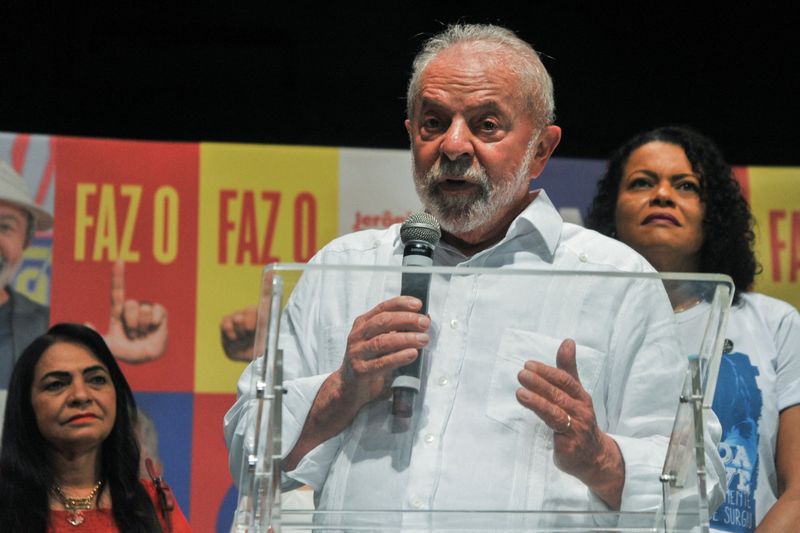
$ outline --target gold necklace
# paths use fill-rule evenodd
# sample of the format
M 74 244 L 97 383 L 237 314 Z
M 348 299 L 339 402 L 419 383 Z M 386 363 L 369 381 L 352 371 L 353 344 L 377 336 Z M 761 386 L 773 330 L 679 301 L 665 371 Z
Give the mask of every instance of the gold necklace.
M 702 302 L 702 297 L 696 297 L 687 301 L 679 304 L 673 307 L 673 313 L 680 313 L 692 308 Z
M 97 482 L 88 496 L 81 498 L 75 498 L 67 497 L 59 485 L 54 485 L 54 490 L 56 495 L 67 511 L 67 522 L 73 526 L 79 526 L 84 522 L 85 518 L 82 511 L 92 509 L 95 502 L 95 497 L 102 485 L 103 480 Z

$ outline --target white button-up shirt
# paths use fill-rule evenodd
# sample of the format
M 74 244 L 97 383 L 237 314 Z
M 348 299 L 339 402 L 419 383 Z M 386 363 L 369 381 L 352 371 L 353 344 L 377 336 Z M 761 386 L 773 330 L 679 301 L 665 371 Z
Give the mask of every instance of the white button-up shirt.
M 652 510 L 659 506 L 661 491 L 659 477 L 687 363 L 676 347 L 671 308 L 659 280 L 620 277 L 500 275 L 512 269 L 555 269 L 561 271 L 652 272 L 652 267 L 625 245 L 563 221 L 543 191 L 513 223 L 501 242 L 469 258 L 443 243 L 436 248 L 433 265 L 498 268 L 498 274 L 432 276 L 430 294 L 431 340 L 424 354 L 421 391 L 417 398 L 413 417 L 405 426 L 390 414 L 391 401 L 377 400 L 363 408 L 345 431 L 309 452 L 285 478 L 290 484 L 307 484 L 314 488 L 319 509 L 403 509 L 602 510 L 606 506 L 577 479 L 559 470 L 553 462 L 553 433 L 534 413 L 516 402 L 517 375 L 526 360 L 538 360 L 554 366 L 557 348 L 565 337 L 576 340 L 578 372 L 584 388 L 591 394 L 599 426 L 617 441 L 626 465 L 622 510 Z M 284 379 L 283 455 L 293 448 L 321 383 L 341 364 L 353 320 L 379 302 L 400 293 L 399 274 L 305 272 L 283 314 Z M 318 264 L 401 265 L 403 249 L 397 224 L 387 230 L 358 232 L 331 242 L 312 261 Z M 239 399 L 226 416 L 226 431 L 234 473 L 243 458 L 242 444 L 253 425 L 249 369 L 239 381 Z

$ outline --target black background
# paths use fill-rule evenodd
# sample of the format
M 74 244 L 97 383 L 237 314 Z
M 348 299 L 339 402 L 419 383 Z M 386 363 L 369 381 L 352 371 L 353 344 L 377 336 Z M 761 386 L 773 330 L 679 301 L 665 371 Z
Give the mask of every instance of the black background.
M 376 3 L 367 8 L 331 4 L 318 9 L 301 4 L 233 0 L 227 3 L 192 3 L 140 2 L 111 10 L 104 4 L 62 2 L 52 5 L 2 3 L 0 18 L 0 130 L 122 138 L 400 148 L 408 147 L 403 125 L 405 88 L 411 61 L 424 37 L 455 21 L 499 23 L 515 30 L 541 52 L 555 83 L 558 121 L 565 133 L 556 156 L 605 158 L 616 145 L 637 131 L 669 123 L 690 124 L 716 139 L 733 164 L 800 165 L 800 137 L 797 133 L 800 25 L 797 17 L 778 7 L 755 7 L 757 3 L 705 6 L 668 2 L 575 2 L 466 5 L 438 3 Z

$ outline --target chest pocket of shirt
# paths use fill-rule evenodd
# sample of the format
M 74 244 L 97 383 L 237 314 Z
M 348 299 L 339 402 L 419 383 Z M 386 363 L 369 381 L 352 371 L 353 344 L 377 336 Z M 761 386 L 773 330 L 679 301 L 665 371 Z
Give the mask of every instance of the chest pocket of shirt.
M 529 360 L 539 361 L 556 368 L 556 353 L 563 339 L 557 339 L 540 333 L 509 328 L 503 332 L 491 377 L 486 412 L 487 416 L 516 431 L 520 432 L 542 422 L 533 411 L 522 406 L 516 399 L 516 390 L 521 387 L 517 377 L 525 362 Z M 597 350 L 578 344 L 576 348 L 576 357 L 579 377 L 583 386 L 597 404 L 594 392 L 601 373 L 600 371 L 605 355 Z

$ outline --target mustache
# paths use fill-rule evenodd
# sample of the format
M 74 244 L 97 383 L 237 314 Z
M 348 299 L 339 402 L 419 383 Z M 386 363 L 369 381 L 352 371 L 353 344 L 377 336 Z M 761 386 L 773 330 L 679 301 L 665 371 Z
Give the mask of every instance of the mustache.
M 458 159 L 454 161 L 444 158 L 440 158 L 434 164 L 425 174 L 425 181 L 430 184 L 442 181 L 448 178 L 459 178 L 485 186 L 488 186 L 490 181 L 487 172 L 480 164 L 474 165 L 473 162 L 465 159 Z

